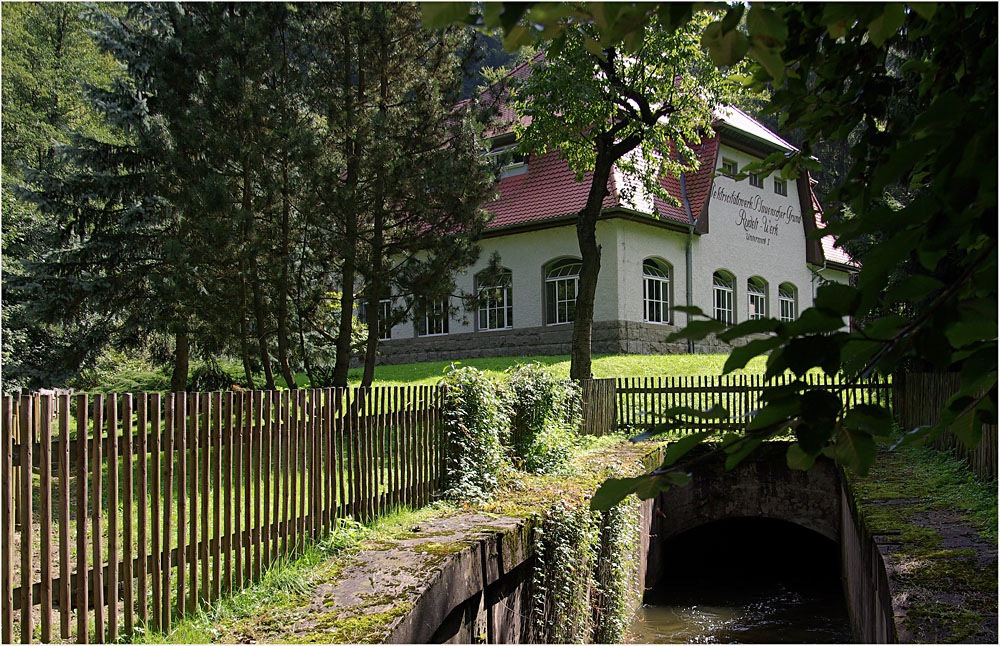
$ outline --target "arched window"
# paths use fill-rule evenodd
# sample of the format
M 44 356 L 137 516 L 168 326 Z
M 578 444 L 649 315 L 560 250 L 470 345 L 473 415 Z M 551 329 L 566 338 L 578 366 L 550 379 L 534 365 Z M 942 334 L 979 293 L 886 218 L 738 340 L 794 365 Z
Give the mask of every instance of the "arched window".
M 489 274 L 482 272 L 477 276 L 478 296 L 478 329 L 485 330 L 506 329 L 512 327 L 513 304 L 512 299 L 512 274 L 510 270 L 502 269 L 499 273 Z
M 767 290 L 767 283 L 761 277 L 751 277 L 747 282 L 748 317 L 750 320 L 767 318 L 768 313 Z
M 792 284 L 787 282 L 781 284 L 778 289 L 779 311 L 779 320 L 788 322 L 793 321 L 797 318 L 797 288 Z
M 643 261 L 644 307 L 644 320 L 648 322 L 668 324 L 672 323 L 671 304 L 671 270 L 669 265 L 664 262 L 650 258 Z
M 546 273 L 545 283 L 546 305 L 546 324 L 568 323 L 574 320 L 580 270 L 582 265 L 577 259 L 565 259 L 552 264 Z
M 733 276 L 727 272 L 721 271 L 713 273 L 714 319 L 731 326 L 735 321 L 735 314 L 734 291 L 735 280 Z

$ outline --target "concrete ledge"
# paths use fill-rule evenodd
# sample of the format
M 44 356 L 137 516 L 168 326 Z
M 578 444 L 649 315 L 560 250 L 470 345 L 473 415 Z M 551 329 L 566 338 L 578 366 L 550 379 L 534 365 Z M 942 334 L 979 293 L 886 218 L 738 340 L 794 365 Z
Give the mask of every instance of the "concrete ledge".
M 982 536 L 960 510 L 942 501 L 940 487 L 916 470 L 905 450 L 881 453 L 868 476 L 848 480 L 844 493 L 845 521 L 857 525 L 858 547 L 847 556 L 868 581 L 859 581 L 868 591 L 866 601 L 858 607 L 859 638 L 869 642 L 932 643 L 936 642 L 997 643 L 998 631 L 997 543 Z
M 314 601 L 281 641 L 320 643 L 368 642 L 389 643 L 528 643 L 536 641 L 530 620 L 531 584 L 533 571 L 534 529 L 542 513 L 559 498 L 585 495 L 582 489 L 552 491 L 552 497 L 534 499 L 517 516 L 472 512 L 441 517 L 420 523 L 404 535 L 371 545 L 348 560 L 337 574 L 336 581 L 322 584 L 311 594 Z M 603 479 L 604 465 L 633 466 L 634 474 L 646 470 L 659 456 L 659 446 L 624 444 L 609 449 L 605 460 L 592 461 L 580 467 L 585 479 Z M 641 517 L 646 546 L 651 525 L 653 501 L 646 501 Z M 645 554 L 640 552 L 641 569 L 635 585 L 640 585 L 645 575 Z

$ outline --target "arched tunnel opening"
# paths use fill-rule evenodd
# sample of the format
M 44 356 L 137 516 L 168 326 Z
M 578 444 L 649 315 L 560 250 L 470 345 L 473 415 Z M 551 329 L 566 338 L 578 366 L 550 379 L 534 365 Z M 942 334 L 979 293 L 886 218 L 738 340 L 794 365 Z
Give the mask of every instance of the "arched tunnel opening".
M 845 643 L 853 641 L 841 580 L 840 550 L 837 543 L 813 531 L 787 521 L 746 516 L 710 522 L 669 538 L 652 537 L 660 551 L 658 584 L 645 592 L 642 605 L 631 628 L 631 641 L 643 643 Z

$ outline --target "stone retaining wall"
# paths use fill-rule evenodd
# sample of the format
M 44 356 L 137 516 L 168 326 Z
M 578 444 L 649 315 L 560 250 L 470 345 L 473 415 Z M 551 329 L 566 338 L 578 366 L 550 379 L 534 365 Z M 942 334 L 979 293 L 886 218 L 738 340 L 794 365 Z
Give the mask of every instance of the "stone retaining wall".
M 394 364 L 427 361 L 442 361 L 501 356 L 540 355 L 565 355 L 571 353 L 572 325 L 558 325 L 422 337 L 380 341 L 380 364 Z M 595 354 L 681 354 L 688 352 L 687 341 L 666 343 L 667 336 L 679 330 L 677 326 L 628 321 L 602 321 L 593 323 L 592 350 Z M 695 353 L 727 353 L 732 346 L 710 337 L 695 344 Z

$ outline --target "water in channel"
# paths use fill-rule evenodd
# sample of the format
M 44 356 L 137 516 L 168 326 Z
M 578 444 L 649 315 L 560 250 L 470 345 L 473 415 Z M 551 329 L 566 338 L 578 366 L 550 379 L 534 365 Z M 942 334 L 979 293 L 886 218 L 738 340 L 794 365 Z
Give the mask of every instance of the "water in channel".
M 633 643 L 848 643 L 853 641 L 841 585 L 838 546 L 830 540 L 792 524 L 774 520 L 742 518 L 716 522 L 692 530 L 672 539 L 663 546 L 666 561 L 660 583 L 644 595 L 643 604 L 631 626 L 629 641 Z

